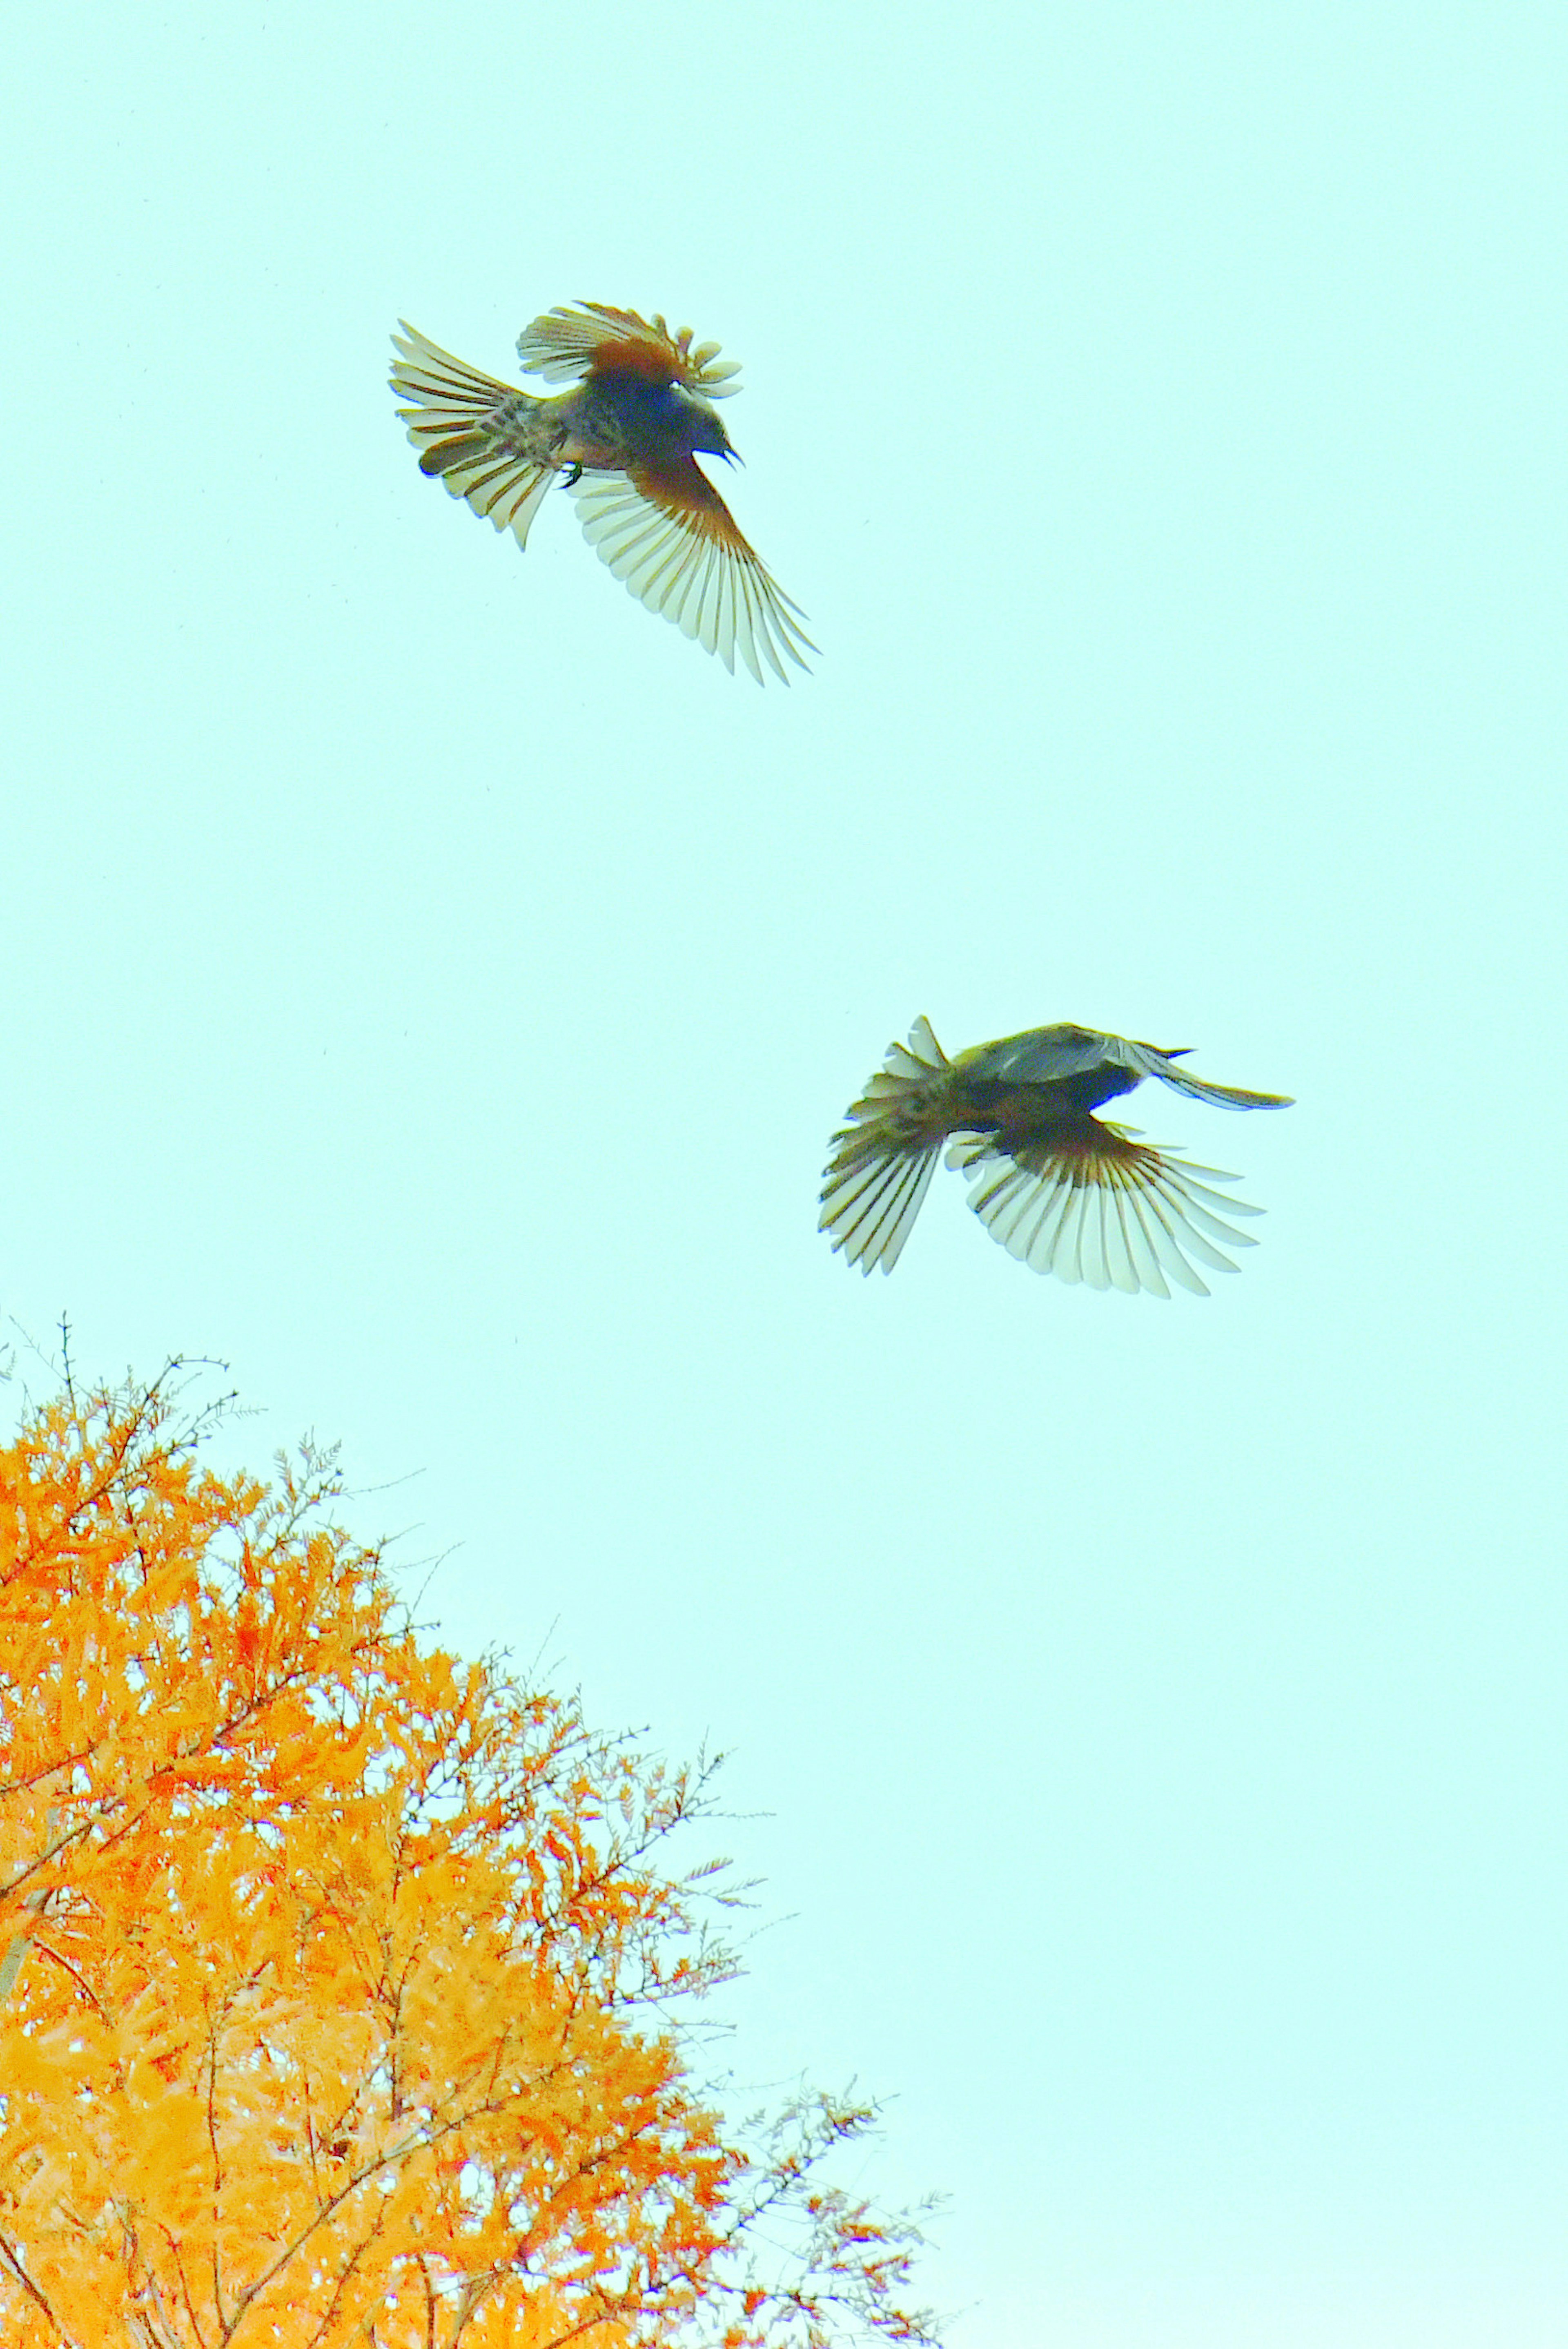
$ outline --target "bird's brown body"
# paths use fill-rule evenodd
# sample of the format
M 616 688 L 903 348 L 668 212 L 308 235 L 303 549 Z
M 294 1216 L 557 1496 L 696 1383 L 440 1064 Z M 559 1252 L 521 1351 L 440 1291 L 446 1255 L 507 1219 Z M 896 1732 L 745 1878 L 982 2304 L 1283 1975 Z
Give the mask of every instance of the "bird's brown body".
M 737 367 L 717 360 L 717 345 L 693 346 L 689 328 L 672 336 L 663 320 L 593 304 L 547 313 L 525 329 L 517 345 L 523 367 L 551 379 L 573 378 L 572 389 L 539 398 L 480 374 L 407 326 L 395 339 L 392 387 L 410 403 L 400 409 L 425 471 L 523 544 L 544 494 L 559 481 L 576 496 L 585 536 L 633 594 L 733 665 L 738 653 L 760 683 L 763 660 L 787 682 L 783 656 L 801 668 L 812 646 L 799 625 L 801 616 L 758 560 L 695 458 L 735 454 L 711 398 L 727 396 Z
M 1179 1067 L 1180 1053 L 1062 1023 L 979 1046 L 949 1060 L 923 1019 L 851 1106 L 824 1175 L 820 1224 L 849 1261 L 890 1272 L 908 1236 L 944 1143 L 951 1143 L 947 1160 L 976 1185 L 969 1202 L 997 1239 L 1033 1268 L 1072 1281 L 1169 1296 L 1168 1279 L 1206 1294 L 1191 1257 L 1216 1270 L 1236 1268 L 1214 1243 L 1250 1244 L 1222 1216 L 1260 1212 L 1209 1187 L 1236 1179 L 1215 1169 L 1192 1166 L 1092 1113 L 1152 1075 L 1193 1099 L 1233 1110 L 1288 1105 L 1285 1098 L 1213 1084 Z

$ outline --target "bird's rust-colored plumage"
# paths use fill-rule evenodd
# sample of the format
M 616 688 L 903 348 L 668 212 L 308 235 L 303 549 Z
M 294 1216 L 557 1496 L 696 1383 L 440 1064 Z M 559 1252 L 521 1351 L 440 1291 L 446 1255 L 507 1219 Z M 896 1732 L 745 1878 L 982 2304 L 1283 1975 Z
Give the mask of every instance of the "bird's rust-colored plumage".
M 390 379 L 423 470 L 522 544 L 548 490 L 558 481 L 573 493 L 588 542 L 629 590 L 733 667 L 738 654 L 760 683 L 764 662 L 787 683 L 786 659 L 802 669 L 813 647 L 799 624 L 805 616 L 781 591 L 740 532 L 721 496 L 695 461 L 697 454 L 735 455 L 713 400 L 731 394 L 738 366 L 719 359 L 717 343 L 693 344 L 692 331 L 605 305 L 558 306 L 525 328 L 517 345 L 523 369 L 573 388 L 541 398 L 475 370 L 403 323 Z
M 891 1271 L 908 1237 L 942 1150 L 972 1185 L 968 1202 L 998 1242 L 1034 1269 L 1073 1282 L 1170 1298 L 1170 1280 L 1200 1295 L 1209 1292 L 1196 1268 L 1235 1271 L 1222 1247 L 1253 1242 L 1225 1218 L 1262 1212 L 1212 1188 L 1239 1178 L 1177 1157 L 1092 1112 L 1151 1075 L 1191 1099 L 1232 1110 L 1287 1106 L 1289 1098 L 1214 1084 L 1179 1066 L 1186 1048 L 1167 1050 L 1063 1023 L 977 1046 L 950 1060 L 922 1017 L 851 1107 L 824 1174 L 820 1224 L 849 1262 Z

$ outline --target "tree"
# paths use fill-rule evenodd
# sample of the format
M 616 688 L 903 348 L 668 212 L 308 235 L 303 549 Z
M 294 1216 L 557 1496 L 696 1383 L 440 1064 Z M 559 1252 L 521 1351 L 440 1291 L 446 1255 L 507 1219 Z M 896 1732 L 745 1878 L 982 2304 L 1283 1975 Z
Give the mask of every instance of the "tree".
M 734 1970 L 710 1914 L 727 1896 L 715 1862 L 672 1875 L 670 1844 L 711 1806 L 709 1769 L 671 1770 L 587 1728 L 575 1703 L 425 1643 L 380 1560 L 335 1522 L 335 1463 L 308 1448 L 269 1485 L 203 1466 L 208 1414 L 191 1412 L 175 1366 L 150 1389 L 64 1394 L 30 1416 L 0 1463 L 0 2327 L 18 2349 L 121 2340 L 160 2349 L 257 2343 L 622 2348 L 646 2343 L 931 2342 L 930 2322 L 904 2302 L 915 2231 L 821 2183 L 821 2160 L 875 2118 L 864 2103 L 816 2095 L 738 2126 L 691 2071 L 700 2001 Z

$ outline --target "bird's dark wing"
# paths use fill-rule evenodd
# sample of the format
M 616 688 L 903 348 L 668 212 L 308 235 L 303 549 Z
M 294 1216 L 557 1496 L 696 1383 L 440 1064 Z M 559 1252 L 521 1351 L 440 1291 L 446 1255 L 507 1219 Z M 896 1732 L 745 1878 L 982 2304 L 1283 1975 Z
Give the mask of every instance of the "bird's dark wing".
M 1047 1086 L 1092 1073 L 1114 1058 L 1110 1050 L 1121 1040 L 1068 1023 L 1058 1023 L 969 1048 L 956 1056 L 954 1065 L 976 1081 Z
M 1148 1044 L 1063 1022 L 978 1046 L 957 1055 L 954 1065 L 976 1081 L 1030 1085 L 1058 1084 L 1109 1068 L 1125 1071 L 1134 1083 L 1152 1075 L 1187 1097 L 1220 1107 L 1237 1110 L 1290 1105 L 1289 1098 L 1219 1085 L 1191 1073 L 1179 1060 Z
M 1119 1064 L 1144 1076 L 1153 1076 L 1188 1098 L 1221 1108 L 1236 1111 L 1293 1105 L 1292 1098 L 1223 1085 L 1199 1077 L 1186 1069 L 1182 1062 L 1150 1045 L 1112 1038 L 1105 1040 L 1115 1049 L 1114 1056 Z

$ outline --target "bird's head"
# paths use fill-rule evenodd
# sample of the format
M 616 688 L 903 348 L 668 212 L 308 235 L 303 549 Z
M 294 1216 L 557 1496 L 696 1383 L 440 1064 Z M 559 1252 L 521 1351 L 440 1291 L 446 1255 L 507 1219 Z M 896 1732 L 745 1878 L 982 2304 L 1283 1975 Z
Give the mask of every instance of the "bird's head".
M 717 410 L 707 401 L 687 392 L 678 386 L 671 386 L 671 392 L 685 427 L 686 442 L 692 452 L 712 454 L 728 462 L 741 462 Z

